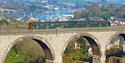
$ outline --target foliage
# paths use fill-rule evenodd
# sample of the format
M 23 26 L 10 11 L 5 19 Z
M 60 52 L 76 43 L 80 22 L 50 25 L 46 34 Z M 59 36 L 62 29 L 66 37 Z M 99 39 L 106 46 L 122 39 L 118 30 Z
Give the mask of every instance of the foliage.
M 90 45 L 87 45 L 87 40 L 81 37 L 82 38 L 80 38 L 77 40 L 76 41 L 74 40 L 69 43 L 64 53 L 65 53 L 63 57 L 64 63 L 71 63 L 79 61 L 82 61 L 87 59 L 92 58 L 92 56 L 88 54 L 88 50 L 90 47 Z M 80 49 L 75 49 L 74 46 L 75 46 L 74 42 L 76 42 L 80 44 Z
M 86 18 L 86 19 L 90 19 L 92 17 L 99 17 L 107 19 L 110 19 L 108 18 L 112 16 L 117 17 L 125 17 L 125 5 L 117 6 L 116 6 L 112 4 L 111 4 L 104 6 L 100 6 L 97 4 L 92 4 L 94 5 L 90 5 L 88 8 L 84 9 L 79 9 L 74 13 L 75 19 Z
M 118 53 L 123 50 L 122 43 L 123 45 L 123 37 L 119 36 L 117 36 L 113 38 L 113 42 L 112 43 L 118 42 L 119 44 L 120 45 L 115 45 L 110 48 L 111 49 L 106 50 L 106 55 L 114 54 Z
M 106 60 L 107 58 L 106 63 L 110 62 L 109 61 L 109 60 L 115 57 L 122 58 L 124 58 L 125 54 L 123 51 L 123 45 L 122 47 L 124 38 L 122 36 L 118 35 L 119 36 L 115 36 L 112 40 L 111 43 L 115 43 L 118 42 L 119 44 L 118 46 L 118 44 L 111 47 L 109 48 L 111 49 L 107 49 L 106 52 Z
M 19 42 L 13 46 L 11 50 L 9 52 L 6 58 L 5 63 L 30 63 L 35 62 L 39 63 L 44 62 L 44 58 L 45 56 L 43 50 L 42 51 L 41 46 L 32 40 L 30 39 L 29 39 Z
M 0 27 L 7 26 L 8 26 L 16 22 L 17 21 L 13 18 L 7 17 L 3 15 L 0 15 Z
M 63 58 L 63 62 L 66 63 L 73 63 L 73 59 L 69 56 L 68 55 L 64 55 Z
M 71 50 L 73 53 L 74 49 L 74 44 L 72 43 L 68 45 L 65 51 L 65 53 L 71 53 Z
M 106 50 L 106 55 L 109 55 L 118 53 L 122 50 L 119 48 L 110 48 L 110 50 Z
M 1 19 L 0 22 L 0 26 L 4 25 L 8 25 L 10 23 L 5 19 Z

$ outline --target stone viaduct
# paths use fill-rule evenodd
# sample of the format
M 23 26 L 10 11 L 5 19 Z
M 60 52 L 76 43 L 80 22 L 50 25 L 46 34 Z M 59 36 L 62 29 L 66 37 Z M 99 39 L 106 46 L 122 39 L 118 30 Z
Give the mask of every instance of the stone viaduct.
M 87 28 L 71 29 L 59 29 L 43 30 L 31 30 L 23 29 L 25 30 L 19 29 L 20 30 L 16 29 L 0 29 L 0 63 L 4 63 L 6 56 L 7 55 L 9 51 L 17 41 L 22 40 L 24 38 L 29 37 L 37 41 L 38 41 L 38 42 L 41 46 L 42 47 L 44 48 L 45 47 L 41 45 L 44 44 L 48 47 L 49 51 L 50 49 L 50 54 L 53 56 L 47 59 L 53 61 L 53 63 L 63 63 L 62 57 L 65 50 L 65 49 L 70 41 L 74 39 L 75 39 L 75 37 L 83 36 L 84 37 L 90 37 L 85 39 L 87 39 L 91 38 L 92 39 L 96 42 L 100 49 L 99 49 L 101 54 L 100 56 L 100 60 L 101 62 L 99 63 L 105 63 L 105 57 L 106 59 L 105 52 L 106 48 L 110 41 L 115 35 L 124 34 L 125 34 L 125 27 L 107 27 L 105 28 Z

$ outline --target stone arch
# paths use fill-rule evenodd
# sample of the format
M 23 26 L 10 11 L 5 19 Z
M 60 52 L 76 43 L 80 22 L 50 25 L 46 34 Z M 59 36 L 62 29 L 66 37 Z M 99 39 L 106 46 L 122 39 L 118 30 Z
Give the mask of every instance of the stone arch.
M 115 33 L 111 35 L 107 42 L 106 42 L 106 46 L 105 47 L 106 49 L 105 49 L 106 60 L 105 61 L 109 59 L 109 60 L 113 60 L 113 61 L 110 62 L 120 61 L 120 59 L 119 59 L 122 54 L 122 51 L 119 52 L 117 53 L 118 54 L 118 56 L 114 56 L 114 54 L 112 56 L 114 57 L 108 56 L 108 54 L 106 54 L 107 52 L 106 50 L 108 50 L 108 48 L 110 48 L 110 47 L 108 47 L 111 43 L 114 43 L 112 41 L 115 37 L 117 37 L 117 36 L 122 36 L 124 38 L 124 41 L 125 41 L 125 31 L 119 31 L 114 33 Z M 113 58 L 116 58 L 113 60 Z M 114 48 L 112 48 L 113 50 Z M 121 54 L 120 56 L 119 54 Z M 118 53 L 120 53 L 118 54 Z M 115 54 L 115 55 L 117 55 Z M 112 46 L 111 46 L 112 47 Z M 114 51 L 113 51 L 114 52 Z
M 111 35 L 107 42 L 106 41 L 106 46 L 104 47 L 107 47 L 110 43 L 110 42 L 113 38 L 114 37 L 118 35 L 121 35 L 125 37 L 125 31 L 119 31 Z
M 21 37 L 13 41 L 7 48 L 4 53 L 5 53 L 3 57 L 4 57 L 2 63 L 4 63 L 5 60 L 7 55 L 10 50 L 15 44 L 19 42 L 19 40 L 24 39 L 22 38 L 27 38 L 27 37 L 32 39 L 38 43 L 43 49 L 45 53 L 46 58 L 45 59 L 52 61 L 56 58 L 55 57 L 54 51 L 50 45 L 49 42 L 48 42 L 44 39 L 42 37 L 36 36 L 25 36 Z
M 71 41 L 72 40 L 76 38 L 77 37 L 81 36 L 87 39 L 90 44 L 91 40 L 95 42 L 93 43 L 97 46 L 98 46 L 99 49 L 98 50 L 99 54 L 95 53 L 95 55 L 97 55 L 101 56 L 100 46 L 101 48 L 100 44 L 96 38 L 97 37 L 95 37 L 92 35 L 87 33 L 83 33 L 81 34 L 77 34 L 71 37 L 66 43 L 63 48 L 62 55 L 63 56 L 65 50 L 68 45 Z M 92 44 L 92 43 L 91 42 L 91 44 Z

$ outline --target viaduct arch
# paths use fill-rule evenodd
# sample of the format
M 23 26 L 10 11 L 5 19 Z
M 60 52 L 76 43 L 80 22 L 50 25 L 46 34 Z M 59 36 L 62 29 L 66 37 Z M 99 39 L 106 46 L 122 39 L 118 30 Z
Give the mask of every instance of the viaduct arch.
M 11 48 L 16 42 L 16 40 L 19 40 L 20 38 L 31 37 L 32 39 L 42 44 L 43 42 L 44 44 L 46 44 L 50 50 L 52 55 L 54 56 L 50 57 L 54 59 L 51 59 L 55 61 L 52 63 L 63 63 L 62 58 L 62 57 L 64 53 L 65 49 L 71 40 L 75 39 L 77 37 L 81 36 L 88 39 L 93 39 L 96 43 L 100 49 L 98 50 L 100 50 L 100 54 L 101 58 L 100 59 L 101 63 L 105 63 L 105 50 L 107 46 L 112 38 L 113 37 L 116 35 L 121 34 L 125 34 L 125 30 L 99 30 L 100 31 L 96 30 L 92 31 L 93 30 L 89 31 L 85 31 L 80 29 L 81 30 L 76 31 L 78 30 L 74 31 L 76 30 L 68 30 L 68 32 L 64 30 L 57 30 L 57 33 L 56 33 L 52 31 L 49 32 L 51 33 L 43 32 L 40 30 L 42 32 L 37 33 L 37 31 L 32 31 L 35 33 L 29 32 L 31 33 L 27 33 L 28 31 L 24 33 L 22 32 L 18 33 L 14 33 L 10 34 L 11 33 L 6 33 L 4 34 L 0 33 L 0 63 L 4 63 L 3 62 L 7 54 Z M 41 43 L 41 40 L 42 42 L 42 43 Z M 97 54 L 96 52 L 95 54 Z
M 75 39 L 79 39 L 81 37 L 85 38 L 89 43 L 92 48 L 92 51 L 94 55 L 102 56 L 101 55 L 100 48 L 100 44 L 96 38 L 97 37 L 95 37 L 92 35 L 88 33 L 84 33 L 80 34 L 76 34 L 70 38 L 64 46 L 63 49 L 62 54 L 62 58 L 66 48 L 71 41 Z
M 54 52 L 52 48 L 49 43 L 50 42 L 48 42 L 44 39 L 42 37 L 36 36 L 23 36 L 25 37 L 21 37 L 13 41 L 8 47 L 4 53 L 4 54 L 3 58 L 4 56 L 3 63 L 4 63 L 5 60 L 8 53 L 11 49 L 16 43 L 20 42 L 20 40 L 21 40 L 28 37 L 29 38 L 33 40 L 39 44 L 43 50 L 45 54 L 45 59 L 51 61 L 52 63 L 55 57 L 54 56 Z

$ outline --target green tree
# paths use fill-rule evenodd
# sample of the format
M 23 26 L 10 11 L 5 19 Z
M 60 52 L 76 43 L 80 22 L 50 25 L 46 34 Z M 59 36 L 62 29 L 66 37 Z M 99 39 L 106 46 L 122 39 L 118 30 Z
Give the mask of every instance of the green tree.
M 63 59 L 64 61 L 64 63 L 73 63 L 71 62 L 77 63 L 78 61 L 82 61 L 86 59 L 92 58 L 92 56 L 88 54 L 88 49 L 90 48 L 90 44 L 88 43 L 86 42 L 88 42 L 84 37 L 81 37 L 77 39 L 76 37 L 76 40 L 72 40 L 68 45 L 64 53 Z M 80 43 L 80 49 L 75 49 L 75 43 L 76 41 L 79 45 Z M 89 44 L 89 45 L 88 46 L 88 44 Z M 70 60 L 67 60 L 68 59 Z
M 27 39 L 23 39 L 22 41 L 17 42 L 17 44 L 15 44 L 9 52 L 6 58 L 5 63 L 27 63 L 36 62 L 38 63 L 41 62 L 39 63 L 43 62 L 44 63 L 43 60 L 44 62 L 45 55 L 43 50 L 39 44 L 33 40 L 26 38 Z

